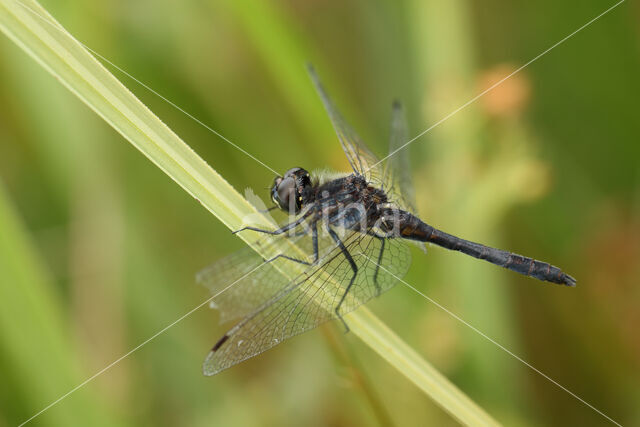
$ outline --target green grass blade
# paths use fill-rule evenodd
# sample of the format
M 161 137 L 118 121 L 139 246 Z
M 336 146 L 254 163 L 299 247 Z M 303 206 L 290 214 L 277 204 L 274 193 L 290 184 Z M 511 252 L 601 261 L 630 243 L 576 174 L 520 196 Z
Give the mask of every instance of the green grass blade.
M 227 226 L 233 229 L 239 228 L 247 216 L 251 214 L 256 217 L 254 208 L 162 122 L 97 61 L 34 1 L 24 1 L 22 5 L 12 0 L 0 0 L 0 26 L 4 32 L 129 141 Z M 467 424 L 496 424 L 494 420 L 406 345 L 367 310 L 361 309 L 348 315 L 347 319 L 352 331 L 385 358 L 403 374 L 431 396 L 436 402 L 461 422 Z M 295 274 L 294 270 L 284 274 Z
M 3 188 L 0 183 L 0 270 L 2 274 L 0 285 L 0 346 L 4 362 L 1 366 L 10 369 L 0 372 L 4 386 L 14 394 L 23 396 L 23 401 L 30 405 L 26 408 L 7 408 L 5 420 L 11 424 L 24 421 L 47 404 L 60 397 L 83 380 L 78 367 L 80 363 L 74 356 L 74 343 L 68 332 L 70 325 L 65 317 L 62 302 L 57 295 L 34 247 Z M 91 392 L 85 392 L 47 414 L 46 420 L 53 425 L 115 425 L 118 421 L 104 410 L 104 402 L 99 401 Z

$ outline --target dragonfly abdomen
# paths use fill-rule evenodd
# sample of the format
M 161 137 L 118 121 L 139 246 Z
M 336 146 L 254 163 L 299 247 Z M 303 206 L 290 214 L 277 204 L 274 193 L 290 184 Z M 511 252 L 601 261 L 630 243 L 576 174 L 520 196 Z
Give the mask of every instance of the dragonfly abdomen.
M 548 263 L 499 249 L 462 239 L 437 229 L 423 222 L 411 214 L 400 228 L 400 237 L 425 242 L 429 242 L 448 249 L 462 252 L 476 258 L 481 259 L 524 275 L 533 277 L 543 281 L 570 286 L 576 286 L 576 280 L 571 276 L 565 273 L 560 269 Z

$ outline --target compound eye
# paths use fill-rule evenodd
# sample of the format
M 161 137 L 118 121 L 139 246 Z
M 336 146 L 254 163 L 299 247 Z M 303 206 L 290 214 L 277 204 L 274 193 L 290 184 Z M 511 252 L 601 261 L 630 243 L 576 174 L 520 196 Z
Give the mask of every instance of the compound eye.
M 285 178 L 294 176 L 297 172 L 301 170 L 301 168 L 297 167 L 293 168 L 292 168 L 286 171 L 284 175 Z
M 280 206 L 280 208 L 286 211 L 290 211 L 290 206 L 297 210 L 296 195 L 296 183 L 294 177 L 286 177 L 281 180 L 277 186 L 276 191 L 275 197 L 277 202 Z

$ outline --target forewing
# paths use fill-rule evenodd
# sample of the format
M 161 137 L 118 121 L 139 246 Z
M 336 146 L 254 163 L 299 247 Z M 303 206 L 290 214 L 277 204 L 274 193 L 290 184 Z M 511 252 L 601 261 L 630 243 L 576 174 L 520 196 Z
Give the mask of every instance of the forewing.
M 325 90 L 316 73 L 313 67 L 309 65 L 308 70 L 310 77 L 319 96 L 328 114 L 349 162 L 354 172 L 365 177 L 369 181 L 380 180 L 384 172 L 377 157 L 369 150 L 365 144 L 343 117 Z
M 203 368 L 204 375 L 213 375 L 238 363 L 265 351 L 293 336 L 300 334 L 336 317 L 335 309 L 345 292 L 346 287 L 353 276 L 353 271 L 347 259 L 339 248 L 334 247 L 319 263 L 291 281 L 270 299 L 230 330 L 214 347 L 205 360 Z M 340 308 L 340 315 L 346 314 L 380 293 L 390 289 L 396 282 L 396 277 L 401 277 L 405 274 L 410 262 L 410 255 L 402 240 L 384 240 L 384 250 L 380 258 L 380 251 L 383 241 L 375 237 L 358 233 L 350 232 L 343 240 L 358 268 L 358 273 L 351 289 Z M 376 268 L 378 263 L 383 267 L 376 272 Z
M 404 109 L 398 101 L 393 103 L 390 136 L 389 153 L 384 170 L 384 177 L 383 184 L 389 198 L 403 209 L 413 213 L 416 213 L 415 202 L 415 193 L 411 177 L 411 171 L 409 157 L 409 152 L 406 147 L 402 148 L 408 141 L 408 126 Z
M 401 208 L 415 213 L 414 191 L 411 182 L 407 149 L 400 150 L 390 157 L 385 168 L 343 117 L 327 93 L 313 68 L 309 66 L 308 71 L 318 94 L 322 101 L 340 141 L 343 149 L 354 172 L 365 177 L 370 183 L 384 190 L 387 194 L 390 201 L 396 204 Z M 390 148 L 390 154 L 406 143 L 408 134 L 406 121 L 402 107 L 399 103 L 394 103 L 392 121 Z

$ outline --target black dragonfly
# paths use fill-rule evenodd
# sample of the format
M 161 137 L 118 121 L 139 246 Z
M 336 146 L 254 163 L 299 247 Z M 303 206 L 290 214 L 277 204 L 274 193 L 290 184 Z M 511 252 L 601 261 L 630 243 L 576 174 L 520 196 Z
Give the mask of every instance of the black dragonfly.
M 428 242 L 478 258 L 527 276 L 562 285 L 575 286 L 575 279 L 554 266 L 544 262 L 462 239 L 439 230 L 419 219 L 415 214 L 413 191 L 409 175 L 407 150 L 396 151 L 407 141 L 407 128 L 403 110 L 399 103 L 393 103 L 390 144 L 390 157 L 384 166 L 345 121 L 325 91 L 314 70 L 309 66 L 309 74 L 329 116 L 353 171 L 349 174 L 320 173 L 312 175 L 302 168 L 292 168 L 280 177 L 276 177 L 271 189 L 271 197 L 275 206 L 290 214 L 289 220 L 277 230 L 267 230 L 248 226 L 236 231 L 260 233 L 294 241 L 299 254 L 282 253 L 266 261 L 249 247 L 219 261 L 198 274 L 198 281 L 208 287 L 216 297 L 211 305 L 220 311 L 220 323 L 236 319 L 242 319 L 214 345 L 203 365 L 204 375 L 213 375 L 331 319 L 340 319 L 348 331 L 348 326 L 341 316 L 390 288 L 405 274 L 410 264 L 410 254 L 405 241 Z M 281 268 L 283 262 L 296 264 L 301 271 L 296 277 L 290 278 L 284 275 Z M 267 237 L 265 244 L 275 237 Z

